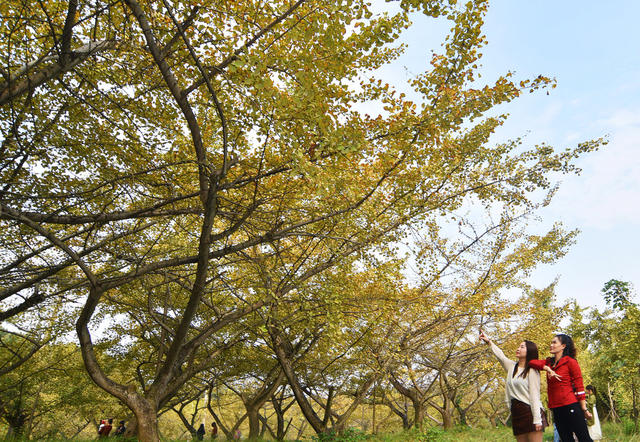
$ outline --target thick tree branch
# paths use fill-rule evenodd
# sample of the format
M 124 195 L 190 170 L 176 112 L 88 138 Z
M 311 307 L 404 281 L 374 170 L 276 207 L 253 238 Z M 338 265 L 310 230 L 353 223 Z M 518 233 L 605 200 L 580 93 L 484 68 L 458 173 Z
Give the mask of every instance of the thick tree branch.
M 12 76 L 10 81 L 6 81 L 0 84 L 0 106 L 5 104 L 30 91 L 34 90 L 53 78 L 56 78 L 62 74 L 69 71 L 87 59 L 91 56 L 103 51 L 111 49 L 115 47 L 115 42 L 106 41 L 92 42 L 88 43 L 73 51 L 67 62 L 63 64 L 57 62 L 44 67 L 32 74 L 27 74 L 26 78 L 22 78 L 22 73 L 30 70 L 30 66 L 26 66 L 20 71 Z M 36 62 L 40 64 L 50 60 L 55 60 L 55 57 L 50 56 Z

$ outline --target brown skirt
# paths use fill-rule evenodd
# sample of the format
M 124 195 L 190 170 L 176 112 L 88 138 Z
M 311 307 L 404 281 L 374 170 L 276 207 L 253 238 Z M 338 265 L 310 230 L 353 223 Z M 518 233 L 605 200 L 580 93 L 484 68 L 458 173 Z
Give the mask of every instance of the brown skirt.
M 513 433 L 515 436 L 536 431 L 535 426 L 533 423 L 533 417 L 530 405 L 512 398 L 511 403 L 511 412 Z M 548 424 L 544 410 L 540 409 L 543 429 L 549 425 Z

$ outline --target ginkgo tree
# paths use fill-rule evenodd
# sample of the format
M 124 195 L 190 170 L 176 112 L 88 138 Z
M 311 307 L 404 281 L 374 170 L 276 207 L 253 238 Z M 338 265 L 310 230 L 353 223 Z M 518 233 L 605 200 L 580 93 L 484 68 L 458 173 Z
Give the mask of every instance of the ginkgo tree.
M 75 318 L 77 334 L 87 372 L 97 385 L 126 404 L 135 415 L 139 440 L 158 440 L 157 413 L 196 374 L 215 365 L 219 355 L 241 338 L 242 320 L 279 302 L 297 302 L 297 284 L 321 281 L 320 274 L 348 259 L 365 258 L 403 239 L 408 227 L 433 230 L 442 216 L 472 202 L 488 208 L 494 205 L 533 210 L 537 190 L 550 188 L 549 174 L 575 171 L 574 158 L 599 146 L 598 140 L 558 152 L 545 144 L 528 149 L 516 142 L 493 145 L 489 138 L 506 117 L 486 115 L 493 107 L 551 83 L 547 77 L 518 81 L 509 73 L 486 85 L 477 83 L 476 67 L 485 39 L 481 31 L 487 0 L 474 0 L 461 5 L 452 0 L 401 1 L 394 13 L 374 14 L 365 0 L 322 2 L 313 0 L 220 2 L 202 1 L 24 2 L 9 0 L 1 4 L 2 60 L 0 90 L 0 252 L 3 257 L 0 319 L 5 320 L 61 301 Z M 412 13 L 450 22 L 451 33 L 424 71 L 409 83 L 420 99 L 412 101 L 376 77 L 376 69 L 395 60 L 401 54 L 400 33 L 410 25 Z M 114 351 L 95 347 L 97 326 L 124 333 L 118 352 L 146 359 L 132 365 L 132 373 L 109 376 L 103 367 Z M 252 262 L 281 257 L 282 284 L 255 289 L 246 279 Z
M 625 415 L 631 418 L 637 432 L 640 418 L 640 362 L 639 353 L 640 331 L 640 307 L 636 300 L 636 295 L 633 285 L 629 282 L 616 279 L 611 279 L 605 283 L 601 291 L 607 308 L 582 308 L 575 302 L 571 311 L 571 330 L 582 348 L 587 367 L 586 371 L 591 383 L 597 388 L 599 401 L 598 405 L 608 412 L 607 416 L 614 421 Z

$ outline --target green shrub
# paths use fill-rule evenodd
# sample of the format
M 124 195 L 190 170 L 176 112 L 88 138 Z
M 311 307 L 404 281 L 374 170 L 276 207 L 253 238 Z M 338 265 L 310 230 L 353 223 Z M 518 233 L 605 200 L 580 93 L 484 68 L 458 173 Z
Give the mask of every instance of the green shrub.
M 357 429 L 348 428 L 343 431 L 339 433 L 332 430 L 332 431 L 315 436 L 311 439 L 318 442 L 351 442 L 367 440 L 370 437 Z
M 622 425 L 624 434 L 629 436 L 632 435 L 636 434 L 637 427 L 635 422 L 631 419 L 627 418 L 623 418 L 622 421 Z
M 421 442 L 439 442 L 444 440 L 446 433 L 444 429 L 440 427 L 430 427 L 418 436 L 417 440 Z

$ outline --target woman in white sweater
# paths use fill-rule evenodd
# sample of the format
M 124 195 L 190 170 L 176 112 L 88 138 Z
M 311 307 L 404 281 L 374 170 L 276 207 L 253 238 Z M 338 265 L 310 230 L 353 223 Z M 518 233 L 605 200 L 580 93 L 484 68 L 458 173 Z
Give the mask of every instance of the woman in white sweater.
M 511 410 L 513 432 L 518 442 L 542 442 L 544 427 L 547 426 L 546 417 L 542 409 L 540 398 L 540 375 L 538 371 L 529 367 L 529 361 L 538 358 L 538 350 L 536 344 L 530 341 L 523 341 L 516 350 L 517 361 L 511 360 L 480 330 L 480 339 L 489 345 L 492 351 L 507 372 L 506 383 L 506 398 Z

